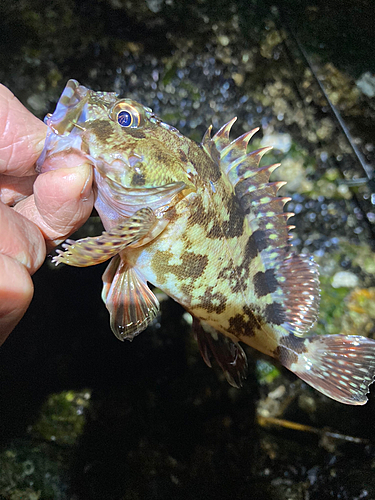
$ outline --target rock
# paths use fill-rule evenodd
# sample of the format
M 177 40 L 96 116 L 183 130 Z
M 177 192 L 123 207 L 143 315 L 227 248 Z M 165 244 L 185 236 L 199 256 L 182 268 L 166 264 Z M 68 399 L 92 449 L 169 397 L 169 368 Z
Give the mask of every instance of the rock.
M 358 286 L 359 282 L 358 278 L 354 273 L 346 271 L 341 271 L 339 272 L 338 272 L 333 276 L 332 285 L 333 288 L 338 288 L 342 287 L 351 288 Z

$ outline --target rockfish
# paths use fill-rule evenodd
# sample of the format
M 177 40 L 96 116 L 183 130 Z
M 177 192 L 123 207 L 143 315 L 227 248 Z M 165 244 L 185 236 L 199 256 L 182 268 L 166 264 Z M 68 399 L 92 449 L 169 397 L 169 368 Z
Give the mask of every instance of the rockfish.
M 293 214 L 284 212 L 284 205 L 290 199 L 277 196 L 283 182 L 269 182 L 270 175 L 279 165 L 260 166 L 260 159 L 270 148 L 247 152 L 248 142 L 258 129 L 252 130 L 231 141 L 229 136 L 235 117 L 211 137 L 211 126 L 198 145 L 156 116 L 149 108 L 111 92 L 95 92 L 70 79 L 53 114 L 45 117 L 49 129 L 43 153 L 38 162 L 39 171 L 45 171 L 44 161 L 54 155 L 73 152 L 91 162 L 94 168 L 95 207 L 106 229 L 100 236 L 67 242 L 53 260 L 75 266 L 88 266 L 111 260 L 103 276 L 103 299 L 110 314 L 111 329 L 120 340 L 131 340 L 149 325 L 158 313 L 159 302 L 147 283 L 155 285 L 183 306 L 193 317 L 193 327 L 203 359 L 210 366 L 212 356 L 217 360 L 230 384 L 241 387 L 247 368 L 246 354 L 238 342 L 243 342 L 276 359 L 303 380 L 327 396 L 343 403 L 361 405 L 367 401 L 366 394 L 375 374 L 375 341 L 361 336 L 307 334 L 316 321 L 319 308 L 319 282 L 317 265 L 309 255 L 297 255 L 290 242 L 288 219 Z

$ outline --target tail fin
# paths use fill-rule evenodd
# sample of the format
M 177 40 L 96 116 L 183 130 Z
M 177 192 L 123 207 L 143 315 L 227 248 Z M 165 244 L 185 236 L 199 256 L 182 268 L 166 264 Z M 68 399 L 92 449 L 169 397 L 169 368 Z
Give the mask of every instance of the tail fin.
M 314 336 L 303 339 L 289 336 L 283 338 L 282 346 L 280 346 L 280 361 L 285 366 L 310 385 L 327 396 L 342 403 L 354 405 L 364 405 L 367 401 L 366 395 L 369 391 L 369 386 L 373 383 L 375 375 L 375 340 L 360 336 L 351 335 L 347 336 L 341 335 Z

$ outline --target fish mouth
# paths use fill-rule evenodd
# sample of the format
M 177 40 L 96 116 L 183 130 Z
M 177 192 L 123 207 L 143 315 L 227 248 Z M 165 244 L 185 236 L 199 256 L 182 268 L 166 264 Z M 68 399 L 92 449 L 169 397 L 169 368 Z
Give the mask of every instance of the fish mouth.
M 52 159 L 57 155 L 69 152 L 73 152 L 91 162 L 89 155 L 88 148 L 82 140 L 80 133 L 85 130 L 84 123 L 87 119 L 88 107 L 88 101 L 92 91 L 81 85 L 75 80 L 72 79 L 67 82 L 66 86 L 59 99 L 53 114 L 48 114 L 43 121 L 49 126 L 43 151 L 36 164 L 36 168 L 37 172 L 41 173 L 59 168 L 58 161 L 54 162 Z
M 59 136 L 49 129 L 46 139 L 43 151 L 42 152 L 36 163 L 36 169 L 37 173 L 43 173 L 52 170 L 56 170 L 62 167 L 61 160 L 66 154 L 75 154 L 78 163 L 82 158 L 82 161 L 94 164 L 94 159 L 90 157 L 86 146 L 79 135 L 71 136 Z
M 57 135 L 67 135 L 72 131 L 74 127 L 83 128 L 79 123 L 84 123 L 87 117 L 87 102 L 92 91 L 81 85 L 80 85 L 78 81 L 71 79 L 67 83 L 65 88 L 60 97 L 53 114 L 48 114 L 44 120 L 48 127 Z
M 44 121 L 48 127 L 44 148 L 36 164 L 37 173 L 41 173 L 59 168 L 59 155 L 69 154 L 73 153 L 83 160 L 91 163 L 95 166 L 100 166 L 102 162 L 94 159 L 90 154 L 90 148 L 83 137 L 86 130 L 85 124 L 90 116 L 90 101 L 95 97 L 94 101 L 96 106 L 104 109 L 109 108 L 117 97 L 117 94 L 113 92 L 94 92 L 79 83 L 77 80 L 71 79 L 67 83 L 58 101 L 53 114 L 47 114 Z M 124 164 L 124 168 L 130 168 L 129 164 L 121 158 Z M 118 161 L 115 166 L 119 169 Z

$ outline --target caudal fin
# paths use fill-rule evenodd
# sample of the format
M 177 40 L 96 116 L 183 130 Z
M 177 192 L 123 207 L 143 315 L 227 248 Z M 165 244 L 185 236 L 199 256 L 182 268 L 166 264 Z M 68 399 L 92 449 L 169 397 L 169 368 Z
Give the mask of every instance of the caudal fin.
M 363 405 L 368 401 L 366 395 L 369 391 L 369 386 L 373 383 L 375 375 L 375 340 L 360 336 L 329 335 L 325 336 L 315 336 L 303 339 L 295 339 L 289 343 L 285 342 L 283 347 L 287 350 L 279 357 L 282 363 L 304 381 L 327 396 L 342 403 L 354 405 Z M 296 340 L 299 344 L 298 349 L 294 349 Z M 287 336 L 285 340 L 291 337 Z

